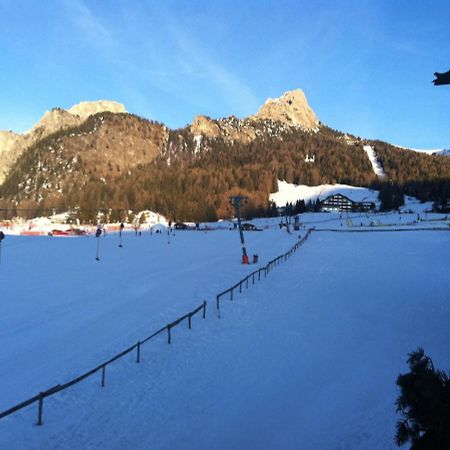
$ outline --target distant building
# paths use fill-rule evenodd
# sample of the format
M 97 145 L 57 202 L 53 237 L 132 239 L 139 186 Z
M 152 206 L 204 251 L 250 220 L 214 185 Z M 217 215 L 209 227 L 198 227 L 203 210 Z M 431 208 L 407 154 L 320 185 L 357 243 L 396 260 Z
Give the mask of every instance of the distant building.
M 185 230 L 189 229 L 189 226 L 187 224 L 180 222 L 176 222 L 174 226 L 176 230 Z
M 354 205 L 356 204 L 352 200 L 345 196 L 339 193 L 328 196 L 320 204 L 320 210 L 326 212 L 350 212 L 354 210 Z
M 375 203 L 374 202 L 364 201 L 363 202 L 357 203 L 356 206 L 356 210 L 362 212 L 371 212 L 375 211 L 376 207 Z
M 355 202 L 349 198 L 339 193 L 328 196 L 320 204 L 320 210 L 324 212 L 365 212 L 374 211 L 376 206 L 374 202 L 365 201 L 361 202 Z

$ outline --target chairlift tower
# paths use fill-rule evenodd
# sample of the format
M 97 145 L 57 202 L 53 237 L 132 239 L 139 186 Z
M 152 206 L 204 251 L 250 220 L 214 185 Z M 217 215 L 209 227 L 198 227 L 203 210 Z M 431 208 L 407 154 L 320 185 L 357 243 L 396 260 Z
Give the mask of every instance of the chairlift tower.
M 243 253 L 242 260 L 242 264 L 249 264 L 249 260 L 246 249 L 242 227 L 241 220 L 241 215 L 240 210 L 241 206 L 247 203 L 247 197 L 237 195 L 239 196 L 231 196 L 229 199 L 231 204 L 236 210 L 236 216 L 238 221 L 238 225 L 241 243 Z

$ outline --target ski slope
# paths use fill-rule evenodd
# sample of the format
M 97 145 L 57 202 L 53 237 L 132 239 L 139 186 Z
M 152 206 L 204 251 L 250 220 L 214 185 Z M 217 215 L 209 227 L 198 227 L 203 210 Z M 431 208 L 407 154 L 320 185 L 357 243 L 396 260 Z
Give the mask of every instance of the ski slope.
M 421 345 L 441 369 L 449 370 L 450 266 L 448 259 L 450 233 L 442 231 L 416 231 L 389 233 L 336 233 L 317 230 L 297 253 L 263 280 L 222 306 L 222 319 L 216 319 L 213 298 L 255 268 L 241 265 L 238 233 L 225 229 L 206 232 L 177 232 L 169 241 L 166 234 L 125 235 L 123 248 L 119 250 L 117 235 L 110 234 L 100 241 L 100 262 L 95 261 L 95 238 L 6 237 L 2 248 L 0 322 L 0 410 L 82 373 L 207 300 L 207 319 L 194 318 L 192 331 L 181 325 L 173 331 L 173 343 L 169 346 L 164 335 L 143 347 L 142 362 L 136 365 L 134 353 L 109 368 L 104 389 L 96 376 L 45 400 L 44 426 L 36 428 L 36 404 L 0 421 L 0 448 L 15 449 L 131 448 L 178 449 L 313 449 L 322 448 L 371 449 L 394 448 L 396 376 L 406 369 L 406 354 Z M 299 236 L 279 229 L 276 220 L 260 221 L 265 231 L 245 233 L 249 254 L 258 253 L 261 265 L 292 247 Z M 324 217 L 339 221 L 339 216 L 311 214 L 308 221 L 324 226 Z
M 305 202 L 318 200 L 323 200 L 328 196 L 339 193 L 349 197 L 354 201 L 372 201 L 379 205 L 378 195 L 378 191 L 373 190 L 366 188 L 340 184 L 325 184 L 316 186 L 296 185 L 278 179 L 278 191 L 274 193 L 270 194 L 269 200 L 273 202 L 279 207 L 283 207 L 288 203 L 294 203 L 298 200 L 304 200 Z
M 372 168 L 375 174 L 381 179 L 386 178 L 386 175 L 380 163 L 377 158 L 375 151 L 375 149 L 373 146 L 365 145 L 363 148 L 367 155 L 369 159 L 372 166 Z

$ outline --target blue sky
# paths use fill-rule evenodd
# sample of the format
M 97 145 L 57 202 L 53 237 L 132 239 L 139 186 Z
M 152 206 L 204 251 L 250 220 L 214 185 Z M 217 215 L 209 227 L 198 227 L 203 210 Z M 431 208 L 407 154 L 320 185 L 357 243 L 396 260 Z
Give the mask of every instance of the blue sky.
M 45 111 L 57 106 L 67 108 L 83 100 L 109 99 L 124 103 L 128 111 L 162 122 L 174 129 L 190 123 L 196 114 L 205 114 L 215 118 L 231 115 L 242 117 L 255 113 L 267 97 L 278 97 L 288 90 L 302 88 L 320 120 L 333 128 L 414 148 L 450 148 L 450 86 L 435 87 L 431 83 L 435 71 L 450 70 L 450 2 L 417 0 L 302 1 L 218 1 L 48 0 L 44 1 L 0 0 L 0 128 L 22 132 L 31 127 Z

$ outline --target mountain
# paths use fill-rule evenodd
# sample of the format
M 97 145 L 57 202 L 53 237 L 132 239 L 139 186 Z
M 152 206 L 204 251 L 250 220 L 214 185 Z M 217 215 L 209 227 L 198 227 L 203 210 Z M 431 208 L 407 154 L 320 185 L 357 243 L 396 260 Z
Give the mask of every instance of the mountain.
M 0 184 L 4 181 L 10 169 L 23 152 L 37 142 L 58 131 L 81 125 L 90 115 L 102 111 L 119 112 L 126 113 L 125 106 L 117 102 L 101 100 L 94 102 L 82 102 L 74 106 L 67 111 L 60 108 L 55 108 L 50 111 L 45 112 L 43 116 L 36 125 L 24 134 L 17 134 L 10 131 L 0 131 Z
M 270 119 L 291 126 L 309 129 L 317 130 L 319 122 L 314 112 L 310 107 L 302 90 L 296 90 L 287 92 L 279 98 L 275 99 L 268 98 L 265 103 L 253 117 L 255 120 L 262 119 Z
M 26 134 L 2 133 L 0 139 L 4 180 L 0 187 L 0 208 L 32 209 L 35 213 L 46 208 L 68 209 L 78 207 L 93 214 L 100 209 L 149 209 L 184 220 L 212 220 L 230 215 L 229 196 L 239 193 L 249 196 L 247 214 L 256 214 L 267 210 L 270 192 L 276 192 L 278 179 L 297 184 L 315 185 L 336 183 L 376 187 L 381 183 L 364 148 L 370 146 L 388 181 L 401 185 L 409 195 L 417 195 L 424 199 L 448 198 L 449 186 L 450 160 L 441 156 L 428 156 L 400 149 L 380 141 L 371 141 L 336 131 L 320 123 L 301 90 L 287 92 L 278 99 L 270 99 L 252 116 L 245 118 L 230 117 L 215 119 L 202 115 L 196 116 L 191 124 L 181 129 L 171 130 L 164 125 L 126 112 L 124 106 L 113 102 L 83 102 L 67 110 L 56 108 L 47 114 Z

